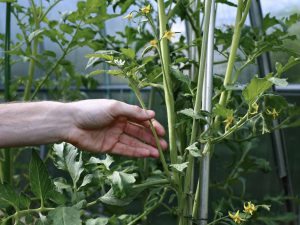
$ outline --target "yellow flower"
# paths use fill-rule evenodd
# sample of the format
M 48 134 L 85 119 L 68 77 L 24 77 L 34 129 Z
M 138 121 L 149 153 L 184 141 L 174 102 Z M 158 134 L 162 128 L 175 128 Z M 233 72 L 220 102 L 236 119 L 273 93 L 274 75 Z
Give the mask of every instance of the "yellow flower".
M 156 39 L 152 40 L 151 39 L 150 44 L 151 46 L 156 47 L 158 42 L 157 41 Z
M 279 116 L 279 111 L 278 113 L 274 107 L 272 110 L 272 111 L 268 109 L 266 111 L 267 114 L 272 116 L 274 120 Z
M 129 21 L 133 19 L 133 15 L 134 14 L 130 13 L 126 16 L 122 18 L 126 19 L 130 20 Z
M 230 127 L 234 120 L 234 117 L 231 115 L 227 117 L 226 120 L 222 121 L 225 123 L 225 130 L 226 130 Z
M 252 104 L 250 110 L 250 114 L 253 115 L 257 114 L 259 107 L 259 106 L 256 102 Z
M 170 29 L 169 31 L 165 31 L 165 32 L 162 38 L 166 38 L 171 41 L 171 37 L 172 39 L 175 35 L 175 32 L 172 32 Z
M 244 202 L 244 212 L 249 214 L 252 215 L 255 210 L 256 212 L 257 208 L 253 203 L 250 202 L 252 201 L 247 202 L 247 204 L 246 206 Z
M 151 10 L 151 5 L 150 4 L 146 6 L 142 8 L 141 7 L 141 12 L 144 14 L 149 14 Z
M 228 213 L 230 218 L 236 223 L 239 224 L 243 222 L 244 221 L 246 220 L 244 219 L 242 219 L 239 214 L 239 210 L 234 214 L 229 213 L 231 212 Z

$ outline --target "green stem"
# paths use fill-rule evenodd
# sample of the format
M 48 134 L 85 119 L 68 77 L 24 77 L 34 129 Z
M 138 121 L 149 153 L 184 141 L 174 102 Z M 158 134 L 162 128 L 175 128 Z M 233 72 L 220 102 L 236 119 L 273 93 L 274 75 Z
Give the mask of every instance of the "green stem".
M 50 211 L 55 209 L 53 208 L 49 208 L 39 207 L 41 208 L 33 209 L 29 209 L 15 212 L 14 214 L 8 217 L 7 217 L 1 221 L 4 224 L 8 221 L 12 219 L 15 219 L 20 217 L 26 215 L 33 213 L 38 213 Z
M 231 84 L 232 80 L 232 74 L 234 66 L 236 59 L 237 51 L 239 44 L 241 33 L 243 27 L 250 8 L 251 2 L 251 0 L 248 0 L 244 12 L 243 11 L 243 0 L 239 0 L 238 3 L 236 19 L 235 23 L 235 27 L 232 41 L 231 46 L 230 55 L 228 60 L 228 64 L 225 75 L 223 84 L 225 87 Z M 227 91 L 223 91 L 220 98 L 219 103 L 219 104 L 223 106 L 226 105 L 227 94 L 228 92 Z
M 29 101 L 32 87 L 33 80 L 34 78 L 36 62 L 37 58 L 38 48 L 38 37 L 34 37 L 33 43 L 32 54 L 30 60 L 28 74 L 28 78 L 25 89 L 24 94 L 24 101 Z M 34 1 L 31 1 L 33 11 L 33 15 L 35 24 L 35 30 L 41 29 L 40 28 L 40 21 L 38 17 L 36 7 Z
M 129 225 L 133 225 L 137 223 L 138 221 L 142 219 L 148 215 L 161 204 L 163 200 L 166 193 L 167 189 L 165 188 L 163 193 L 161 194 L 160 198 L 157 203 L 152 206 L 149 208 L 144 210 L 144 212 L 129 223 L 127 224 Z
M 149 187 L 157 185 L 163 185 L 168 184 L 170 183 L 168 179 L 161 179 L 159 180 L 155 180 L 151 181 L 141 184 L 133 185 L 133 189 L 135 189 Z
M 171 175 L 169 171 L 168 166 L 166 162 L 160 142 L 160 140 L 155 129 L 151 120 L 150 121 L 150 128 L 154 136 L 158 150 L 159 150 L 159 154 L 160 160 L 162 164 L 164 171 L 169 179 L 171 179 Z M 139 102 L 143 109 L 147 109 L 143 100 L 140 92 L 138 88 L 134 85 L 132 80 L 129 77 L 129 81 L 131 85 L 131 87 L 135 94 Z
M 172 83 L 170 73 L 169 64 L 170 66 L 169 57 L 169 53 L 168 40 L 165 38 L 161 38 L 159 45 L 161 54 L 163 74 L 163 78 L 165 98 L 166 105 L 167 111 L 168 124 L 170 152 L 171 156 L 171 163 L 173 164 L 177 162 L 177 150 L 176 146 L 175 127 L 175 118 L 174 99 L 172 89 Z M 160 33 L 160 37 L 164 37 L 163 36 L 166 30 L 167 21 L 167 17 L 165 13 L 165 6 L 163 0 L 158 0 L 159 23 Z
M 60 58 L 56 61 L 46 74 L 44 78 L 38 85 L 35 90 L 30 99 L 33 100 L 43 86 L 50 76 L 58 66 L 60 63 L 65 57 L 69 52 L 72 46 L 79 29 L 81 22 L 80 22 L 77 27 L 75 32 L 72 38 L 68 44 L 68 45 L 63 52 L 63 53 Z

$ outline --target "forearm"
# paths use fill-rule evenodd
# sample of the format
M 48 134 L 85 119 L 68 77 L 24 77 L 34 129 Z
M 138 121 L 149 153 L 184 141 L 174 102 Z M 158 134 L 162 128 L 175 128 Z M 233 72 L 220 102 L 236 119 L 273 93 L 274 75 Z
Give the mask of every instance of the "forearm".
M 30 146 L 51 143 L 63 141 L 66 134 L 71 128 L 72 124 L 71 110 L 69 110 L 68 104 L 56 102 L 45 101 L 45 102 L 26 103 L 22 103 L 0 104 L 0 147 L 7 147 Z

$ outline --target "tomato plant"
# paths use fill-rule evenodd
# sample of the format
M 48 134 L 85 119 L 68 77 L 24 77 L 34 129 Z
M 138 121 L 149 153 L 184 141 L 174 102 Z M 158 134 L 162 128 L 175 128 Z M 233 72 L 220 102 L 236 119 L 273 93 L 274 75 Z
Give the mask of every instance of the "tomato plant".
M 0 187 L 1 206 L 3 210 L 2 223 L 29 224 L 147 224 L 147 219 L 159 206 L 177 220 L 179 225 L 203 224 L 262 223 L 271 224 L 294 219 L 293 214 L 283 217 L 263 216 L 263 209 L 270 210 L 269 201 L 248 201 L 245 196 L 245 171 L 268 171 L 270 167 L 266 160 L 250 156 L 250 150 L 255 144 L 257 137 L 281 128 L 298 125 L 299 108 L 288 103 L 285 98 L 271 91 L 272 85 L 287 86 L 287 80 L 281 77 L 287 70 L 300 63 L 299 55 L 284 45 L 286 40 L 296 40 L 295 36 L 288 34 L 285 30 L 300 20 L 297 14 L 279 19 L 267 15 L 263 20 L 262 30 L 245 26 L 252 0 L 239 0 L 235 3 L 228 1 L 167 1 L 159 0 L 155 2 L 133 1 L 103 1 L 89 0 L 77 2 L 77 10 L 62 15 L 61 20 L 49 20 L 46 15 L 61 1 L 47 1 L 48 7 L 35 5 L 34 0 L 29 8 L 13 2 L 13 12 L 21 31 L 9 54 L 25 58 L 28 65 L 28 77 L 20 82 L 25 86 L 23 100 L 36 99 L 41 88 L 45 86 L 55 89 L 52 77 L 64 82 L 64 90 L 75 84 L 79 87 L 97 75 L 106 74 L 126 79 L 142 108 L 149 108 L 141 90 L 150 87 L 152 95 L 161 95 L 166 114 L 169 150 L 166 154 L 162 152 L 155 129 L 151 126 L 160 154 L 159 162 L 151 159 L 139 160 L 122 159 L 107 155 L 98 157 L 79 150 L 67 143 L 56 144 L 42 161 L 34 150 L 25 179 L 27 183 L 20 194 L 11 184 L 3 183 Z M 209 205 L 210 162 L 218 152 L 218 148 L 226 144 L 235 155 L 229 173 L 210 186 L 225 194 L 219 201 Z M 285 64 L 275 63 L 276 70 L 262 77 L 245 73 L 245 69 L 256 63 L 257 58 L 267 52 L 288 52 L 290 57 Z M 92 53 L 85 55 L 88 59 L 87 68 L 93 68 L 92 72 L 83 76 L 75 72 L 73 64 L 65 58 L 70 52 L 82 46 L 90 47 Z M 219 28 L 214 26 L 215 8 L 219 4 L 226 4 L 236 10 L 235 25 Z M 109 35 L 98 37 L 106 21 L 118 16 L 129 22 L 118 37 Z M 184 34 L 176 32 L 172 26 L 177 19 L 185 21 L 192 30 L 195 39 L 189 42 Z M 46 37 L 61 48 L 61 56 L 50 50 L 38 52 L 38 46 Z M 61 171 L 63 175 L 50 178 L 46 163 L 53 164 L 55 172 Z M 225 64 L 224 74 L 220 75 L 212 73 L 213 65 Z M 36 67 L 44 68 L 44 77 L 35 79 Z M 62 90 L 62 96 L 72 94 L 72 99 L 78 99 L 81 92 L 72 93 Z M 238 81 L 246 75 L 249 81 L 241 89 Z M 135 212 L 126 208 L 135 204 L 141 205 L 141 210 Z M 238 182 L 242 183 L 242 195 L 234 194 Z M 211 58 L 215 53 L 222 57 L 221 62 Z M 13 88 L 12 93 L 16 99 L 20 98 Z M 197 52 L 193 58 L 188 55 L 191 51 Z M 274 127 L 273 120 L 279 120 L 278 124 Z M 114 13 L 107 13 L 111 7 Z

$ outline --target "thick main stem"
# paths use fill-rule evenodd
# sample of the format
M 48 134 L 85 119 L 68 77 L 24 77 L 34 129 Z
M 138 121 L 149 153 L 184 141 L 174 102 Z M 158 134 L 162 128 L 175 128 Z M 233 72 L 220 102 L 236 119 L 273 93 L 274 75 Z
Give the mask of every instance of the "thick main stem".
M 160 40 L 158 46 L 162 65 L 163 79 L 165 102 L 167 111 L 168 129 L 169 140 L 170 158 L 172 164 L 176 164 L 178 160 L 178 156 L 176 142 L 175 121 L 176 123 L 175 117 L 174 98 L 172 90 L 172 82 L 170 72 L 170 65 L 168 40 L 166 38 L 162 38 L 166 31 L 167 21 L 167 17 L 165 11 L 165 4 L 163 0 L 157 0 L 158 5 L 159 25 L 159 34 Z M 182 190 L 182 183 L 178 174 L 174 172 L 174 181 L 177 186 L 178 209 L 180 217 L 181 221 L 183 217 L 182 211 L 183 213 Z
M 177 150 L 176 146 L 175 127 L 175 118 L 174 99 L 172 89 L 172 83 L 170 74 L 169 61 L 169 52 L 168 41 L 165 37 L 160 40 L 160 48 L 162 64 L 163 76 L 164 90 L 166 107 L 167 111 L 168 125 L 169 140 L 171 159 L 171 163 L 177 163 Z M 165 6 L 163 0 L 158 0 L 159 23 L 160 33 L 160 37 L 164 37 L 163 36 L 166 30 L 167 21 L 167 17 L 165 13 Z

